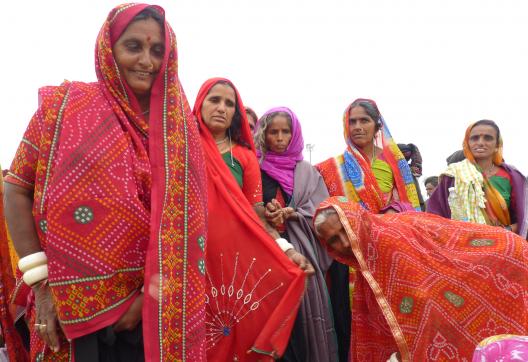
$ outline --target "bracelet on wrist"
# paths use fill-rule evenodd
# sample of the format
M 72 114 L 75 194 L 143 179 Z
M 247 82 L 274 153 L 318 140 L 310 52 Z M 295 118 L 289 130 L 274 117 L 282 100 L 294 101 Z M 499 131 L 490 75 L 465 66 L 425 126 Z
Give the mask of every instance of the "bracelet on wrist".
M 35 267 L 27 271 L 23 274 L 23 280 L 27 285 L 31 287 L 37 283 L 42 281 L 48 278 L 48 266 L 47 264 L 43 264 Z
M 28 271 L 29 270 L 42 265 L 47 264 L 48 259 L 44 251 L 40 251 L 40 252 L 33 253 L 24 257 L 19 260 L 18 265 L 20 271 L 24 273 Z

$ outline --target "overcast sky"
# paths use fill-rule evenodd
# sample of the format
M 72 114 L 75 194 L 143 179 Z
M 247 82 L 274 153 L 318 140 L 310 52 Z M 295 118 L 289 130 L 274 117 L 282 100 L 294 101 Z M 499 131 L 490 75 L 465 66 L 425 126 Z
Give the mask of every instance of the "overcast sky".
M 376 100 L 397 143 L 415 143 L 422 153 L 424 176 L 440 173 L 445 167 L 445 157 L 460 147 L 466 127 L 472 122 L 484 118 L 493 119 L 500 125 L 505 141 L 505 160 L 528 173 L 528 159 L 524 148 L 527 142 L 528 26 L 528 2 L 522 0 L 390 1 L 375 0 L 349 1 L 267 1 L 174 0 L 160 1 L 177 36 L 178 44 L 180 77 L 191 106 L 200 86 L 208 77 L 221 76 L 231 79 L 238 88 L 245 104 L 253 107 L 259 115 L 272 106 L 288 106 L 296 112 L 302 124 L 305 142 L 316 144 L 311 158 L 314 163 L 342 152 L 345 146 L 342 134 L 342 112 L 358 96 Z M 95 81 L 94 50 L 96 36 L 107 14 L 115 3 L 107 0 L 73 1 L 48 1 L 3 2 L 0 27 L 4 36 L 2 51 L 3 85 L 0 89 L 2 116 L 0 138 L 0 162 L 5 169 L 9 166 L 26 126 L 37 105 L 37 91 L 40 86 L 60 84 L 62 80 Z

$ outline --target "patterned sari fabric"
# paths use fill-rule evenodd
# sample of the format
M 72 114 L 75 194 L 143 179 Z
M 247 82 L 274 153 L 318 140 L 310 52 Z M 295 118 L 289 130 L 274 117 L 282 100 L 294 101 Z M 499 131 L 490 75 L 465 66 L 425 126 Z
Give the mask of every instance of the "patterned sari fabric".
M 380 189 L 373 173 L 368 159 L 352 142 L 349 135 L 349 116 L 351 109 L 351 104 L 344 112 L 343 120 L 344 136 L 347 148 L 343 154 L 325 161 L 316 166 L 325 180 L 330 196 L 347 196 L 350 200 L 358 202 L 372 212 L 377 213 L 394 201 L 399 201 L 400 205 L 405 204 L 420 211 L 419 199 L 415 188 L 411 171 L 407 162 L 398 147 L 393 140 L 387 125 L 383 118 L 381 118 L 382 126 L 374 145 L 383 149 L 382 157 L 391 167 L 394 177 L 394 184 L 399 200 L 393 200 L 389 195 L 385 195 Z M 374 101 L 366 99 L 362 100 L 368 102 L 377 107 Z M 397 211 L 401 211 L 399 206 Z
M 206 287 L 207 361 L 266 361 L 282 354 L 286 347 L 304 289 L 305 274 L 290 261 L 264 229 L 260 220 L 240 188 L 220 154 L 214 140 L 201 117 L 201 107 L 210 89 L 220 81 L 226 82 L 235 90 L 238 111 L 242 118 L 242 141 L 254 148 L 242 101 L 234 85 L 226 79 L 214 78 L 204 83 L 199 91 L 193 112 L 200 125 L 200 133 L 205 154 L 208 183 L 208 204 L 209 212 L 206 260 L 203 271 L 206 275 Z
M 524 361 L 528 360 L 528 336 L 502 335 L 498 335 L 487 338 L 479 344 L 473 356 L 473 362 L 497 362 L 495 361 L 505 362 Z
M 60 322 L 67 338 L 74 339 L 115 323 L 140 293 L 140 288 L 144 283 L 143 326 L 145 353 L 151 361 L 180 360 L 204 361 L 205 316 L 204 279 L 199 267 L 203 261 L 206 210 L 204 162 L 197 129 L 178 78 L 175 34 L 166 21 L 164 30 L 166 49 L 162 66 L 151 90 L 149 124 L 143 119 L 137 100 L 120 74 L 112 53 L 112 45 L 135 16 L 149 5 L 124 3 L 111 11 L 99 34 L 96 47 L 96 63 L 97 83 L 66 82 L 59 87 L 49 87 L 41 90 L 41 105 L 32 120 L 15 158 L 7 181 L 34 189 L 34 213 L 40 241 L 49 258 L 49 283 L 53 293 Z M 32 340 L 32 359 L 67 360 L 72 348 L 65 341 L 60 353 L 54 355 L 33 335 Z M 163 16 L 163 9 L 155 7 Z
M 445 219 L 434 215 L 410 212 L 388 215 L 375 215 L 343 197 L 333 197 L 324 202 L 319 209 L 332 208 L 336 211 L 349 241 L 353 256 L 338 255 L 323 242 L 329 253 L 342 262 L 357 268 L 359 273 L 356 283 L 352 313 L 352 336 L 351 361 L 386 361 L 393 352 L 398 351 L 403 361 L 470 361 L 477 344 L 486 337 L 506 333 L 524 335 L 528 330 L 528 246 L 525 240 L 514 234 L 498 228 Z
M 13 305 L 9 304 L 9 295 L 13 292 L 15 285 L 15 277 L 11 263 L 11 258 L 7 228 L 5 222 L 2 202 L 0 205 L 0 326 L 1 334 L 7 347 L 9 360 L 13 362 L 20 362 L 28 360 L 28 356 L 26 351 L 23 346 L 21 339 L 15 328 L 13 315 L 14 315 Z M 3 200 L 3 178 L 0 173 L 0 200 Z

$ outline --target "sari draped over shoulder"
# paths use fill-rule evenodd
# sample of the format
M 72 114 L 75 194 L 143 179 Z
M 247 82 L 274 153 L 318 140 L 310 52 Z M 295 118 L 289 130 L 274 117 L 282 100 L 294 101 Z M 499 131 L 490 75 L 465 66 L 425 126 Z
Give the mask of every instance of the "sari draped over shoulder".
M 178 77 L 176 41 L 174 32 L 164 20 L 165 52 L 162 64 L 151 88 L 149 122 L 142 117 L 138 101 L 119 72 L 111 47 L 133 18 L 150 5 L 142 4 L 122 4 L 111 11 L 98 36 L 95 53 L 97 83 L 65 82 L 62 86 L 44 88 L 40 93 L 41 104 L 31 123 L 15 158 L 7 181 L 34 189 L 34 216 L 39 238 L 49 260 L 49 282 L 55 301 L 58 318 L 67 338 L 74 339 L 111 325 L 119 319 L 139 294 L 144 284 L 143 315 L 143 335 L 145 354 L 151 361 L 184 360 L 205 360 L 204 338 L 205 330 L 204 277 L 200 270 L 204 255 L 206 210 L 204 162 L 198 132 Z M 66 341 L 58 354 L 51 354 L 48 348 L 32 348 L 32 358 L 58 360 L 72 359 L 71 348 Z M 153 5 L 163 19 L 164 10 Z M 32 335 L 32 344 L 39 340 Z
M 514 167 L 505 163 L 502 155 L 503 141 L 499 137 L 497 150 L 493 156 L 493 163 L 499 171 L 504 172 L 508 178 L 506 182 L 511 188 L 509 204 L 478 165 L 469 148 L 469 136 L 474 124 L 467 128 L 463 145 L 465 159 L 459 162 L 450 164 L 442 174 L 438 186 L 427 202 L 427 211 L 444 217 L 482 224 L 505 227 L 515 223 L 517 227 L 516 233 L 526 238 L 528 233 L 528 183 L 525 177 Z
M 316 238 L 313 228 L 313 216 L 319 204 L 329 196 L 321 176 L 309 162 L 303 161 L 302 153 L 304 146 L 301 124 L 293 111 L 286 107 L 276 107 L 265 112 L 261 119 L 278 112 L 282 112 L 289 115 L 291 122 L 291 138 L 287 148 L 280 154 L 267 149 L 266 145 L 258 145 L 257 149 L 261 170 L 273 180 L 267 188 L 263 181 L 263 189 L 267 196 L 265 201 L 269 202 L 270 196 L 285 193 L 290 201 L 287 206 L 292 207 L 297 217 L 286 220 L 285 236 L 298 252 L 305 256 L 315 269 L 315 274 L 307 279 L 306 288 L 284 360 L 289 361 L 293 360 L 307 362 L 330 362 L 337 361 L 338 350 L 329 296 L 325 279 L 325 275 L 332 261 Z M 256 124 L 257 129 L 261 130 L 260 120 Z M 278 186 L 272 188 L 271 183 Z
M 259 218 L 225 163 L 201 115 L 201 107 L 210 89 L 219 82 L 227 83 L 235 91 L 237 111 L 241 117 L 241 141 L 247 144 L 254 154 L 254 147 L 241 98 L 231 81 L 221 78 L 214 78 L 205 82 L 199 91 L 193 111 L 199 125 L 207 173 L 209 219 L 206 249 L 206 258 L 202 271 L 206 276 L 206 337 L 208 361 L 242 360 L 247 361 L 270 361 L 284 352 L 304 290 L 305 277 L 301 270 L 291 262 L 265 230 Z
M 381 128 L 374 141 L 374 146 L 382 149 L 382 153 L 372 166 L 367 156 L 362 153 L 354 144 L 350 138 L 349 125 L 350 112 L 354 103 L 361 101 L 367 102 L 377 108 L 375 101 L 364 99 L 358 99 L 347 107 L 343 116 L 343 124 L 344 138 L 347 146 L 344 153 L 324 161 L 316 166 L 324 180 L 330 196 L 345 196 L 350 200 L 358 203 L 363 207 L 375 213 L 381 213 L 391 209 L 397 212 L 416 210 L 421 210 L 417 192 L 409 165 L 390 133 L 388 126 L 384 119 L 380 117 Z M 356 274 L 354 269 L 336 262 L 331 266 L 329 274 L 332 303 L 334 314 L 349 313 L 354 289 L 354 283 Z M 344 318 L 336 320 L 340 352 L 340 360 L 346 360 L 348 355 L 351 334 L 350 321 Z M 389 168 L 392 173 L 392 184 L 388 186 L 386 181 L 390 179 L 387 174 Z M 378 170 L 383 170 L 382 175 L 377 174 Z M 391 191 L 382 190 L 389 187 Z
M 470 360 L 477 343 L 490 336 L 504 333 L 525 335 L 528 330 L 528 262 L 528 246 L 524 239 L 502 229 L 446 219 L 426 213 L 403 213 L 387 215 L 375 215 L 343 197 L 333 197 L 324 202 L 317 212 L 330 207 L 336 211 L 350 245 L 351 253 L 347 255 L 337 254 L 326 242 L 322 241 L 330 254 L 342 262 L 355 267 L 358 271 L 352 311 L 352 335 L 351 360 L 366 361 L 385 361 L 396 351 L 400 353 L 402 361 Z
M 382 149 L 382 158 L 390 167 L 393 173 L 395 192 L 389 195 L 381 191 L 368 159 L 353 143 L 349 135 L 349 123 L 350 105 L 344 112 L 343 120 L 344 136 L 347 146 L 343 154 L 336 156 L 316 165 L 324 180 L 331 196 L 347 196 L 350 200 L 358 202 L 364 207 L 373 212 L 377 213 L 391 207 L 397 211 L 420 210 L 419 200 L 410 168 L 405 158 L 391 136 L 388 126 L 382 116 L 380 120 L 382 125 L 374 144 Z M 374 105 L 374 101 L 365 100 Z

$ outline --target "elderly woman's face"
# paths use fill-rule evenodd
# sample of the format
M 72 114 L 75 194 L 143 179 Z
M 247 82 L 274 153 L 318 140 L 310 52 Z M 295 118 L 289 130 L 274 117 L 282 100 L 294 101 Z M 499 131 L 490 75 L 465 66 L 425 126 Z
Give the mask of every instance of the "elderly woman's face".
M 230 127 L 236 110 L 236 96 L 234 90 L 230 85 L 220 83 L 213 86 L 205 98 L 201 108 L 201 115 L 204 122 L 212 134 L 225 134 L 226 130 Z
M 322 224 L 318 226 L 317 233 L 320 239 L 324 242 L 337 253 L 341 255 L 346 257 L 353 256 L 353 254 L 348 237 L 344 228 L 337 215 L 338 214 L 330 214 L 327 218 Z
M 357 148 L 362 149 L 369 145 L 373 142 L 376 131 L 376 124 L 374 120 L 367 114 L 364 108 L 360 106 L 356 106 L 350 110 L 349 115 L 349 135 L 350 139 L 354 144 Z
M 116 42 L 113 47 L 113 51 L 114 57 L 120 72 L 133 92 L 139 100 L 150 96 L 150 91 L 163 61 L 165 49 L 161 26 L 153 18 L 149 18 L 142 20 L 138 20 L 131 23 Z
M 292 133 L 290 123 L 288 119 L 283 115 L 276 115 L 267 127 L 265 133 L 265 141 L 267 149 L 273 152 L 278 153 L 282 153 L 286 151 L 290 142 L 292 137 Z
M 493 127 L 488 125 L 477 125 L 471 130 L 468 143 L 471 152 L 476 161 L 483 160 L 487 160 L 493 158 L 494 154 L 498 149 L 497 131 Z

